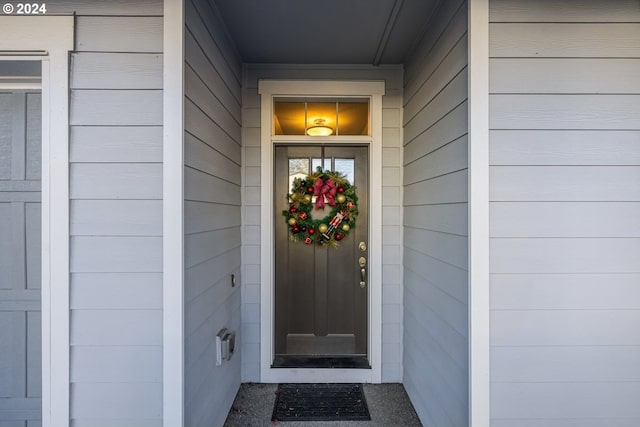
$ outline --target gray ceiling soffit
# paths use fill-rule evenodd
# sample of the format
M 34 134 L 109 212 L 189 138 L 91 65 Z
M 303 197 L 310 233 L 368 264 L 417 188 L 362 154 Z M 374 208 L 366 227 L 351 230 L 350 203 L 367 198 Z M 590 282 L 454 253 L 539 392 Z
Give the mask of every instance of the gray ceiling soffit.
M 422 34 L 438 0 L 212 0 L 244 63 L 323 64 L 401 64 Z

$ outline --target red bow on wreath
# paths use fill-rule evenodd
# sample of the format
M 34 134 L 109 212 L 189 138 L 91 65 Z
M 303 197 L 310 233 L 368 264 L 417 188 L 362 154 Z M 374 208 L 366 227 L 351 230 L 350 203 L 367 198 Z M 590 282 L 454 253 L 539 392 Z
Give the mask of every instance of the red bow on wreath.
M 315 182 L 313 186 L 314 192 L 314 196 L 316 196 L 316 201 L 314 205 L 315 209 L 323 209 L 325 204 L 325 197 L 327 203 L 332 207 L 336 205 L 335 198 L 337 190 L 335 183 L 329 178 L 325 182 L 319 177 Z

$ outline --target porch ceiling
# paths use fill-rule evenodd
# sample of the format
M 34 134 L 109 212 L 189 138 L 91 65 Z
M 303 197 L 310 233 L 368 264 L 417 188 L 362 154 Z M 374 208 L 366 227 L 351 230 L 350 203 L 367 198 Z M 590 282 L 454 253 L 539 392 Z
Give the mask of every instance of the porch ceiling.
M 333 64 L 396 64 L 403 63 L 417 41 L 425 31 L 428 19 L 439 0 L 209 0 L 217 7 L 244 63 Z

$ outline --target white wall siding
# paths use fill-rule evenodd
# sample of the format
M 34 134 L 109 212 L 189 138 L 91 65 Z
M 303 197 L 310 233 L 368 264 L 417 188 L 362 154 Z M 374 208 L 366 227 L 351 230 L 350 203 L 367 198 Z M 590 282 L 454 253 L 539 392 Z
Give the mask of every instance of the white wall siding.
M 637 404 L 640 393 L 640 374 L 637 361 L 640 356 L 640 122 L 639 58 L 640 12 L 636 1 L 618 0 L 609 2 L 554 0 L 535 2 L 520 0 L 491 0 L 490 49 L 490 149 L 491 377 L 491 414 L 493 427 L 551 426 L 555 427 L 612 425 L 626 427 L 640 424 L 640 412 Z
M 382 242 L 383 246 L 382 255 L 383 268 L 382 275 L 383 282 L 382 305 L 382 382 L 401 382 L 403 377 L 402 353 L 403 355 L 402 280 L 402 170 L 400 158 L 402 143 L 402 131 L 401 127 L 402 113 L 402 89 L 400 84 L 394 85 L 395 78 L 385 77 L 386 81 L 385 95 L 383 99 L 383 135 L 382 144 L 383 152 L 382 165 L 383 169 L 382 174 L 383 189 L 382 202 L 382 225 L 383 229 Z M 394 153 L 390 158 L 386 158 L 385 154 L 390 152 Z
M 239 333 L 237 339 L 241 340 L 240 278 L 241 248 L 241 153 L 240 62 L 221 28 L 223 28 L 215 10 L 206 2 L 186 0 L 185 5 L 185 103 L 184 168 L 185 296 L 185 426 L 215 426 L 223 424 L 240 383 L 241 355 L 239 349 L 230 361 L 226 361 L 220 366 L 215 366 L 215 336 L 222 327 Z M 238 278 L 238 284 L 232 288 L 231 274 Z
M 161 16 L 148 17 L 128 16 L 78 16 L 76 30 L 77 34 L 76 50 L 87 52 L 115 52 L 162 53 L 163 20 Z M 114 5 L 112 14 L 128 8 Z
M 104 89 L 121 89 L 125 88 L 138 89 L 156 89 L 162 87 L 162 64 L 163 56 L 158 53 L 143 54 L 139 53 L 119 53 L 121 54 L 98 52 L 80 52 L 73 56 L 73 71 L 74 88 L 79 89 L 96 89 L 96 83 L 95 76 L 99 76 L 99 88 Z
M 154 0 L 134 4 L 67 1 L 49 5 L 49 12 L 64 13 L 77 12 L 76 52 L 71 56 L 70 156 L 71 302 L 71 426 L 156 427 L 162 425 L 162 89 L 162 1 Z
M 401 162 L 402 72 L 398 66 L 326 65 L 293 66 L 285 65 L 246 65 L 244 74 L 242 98 L 243 138 L 243 293 L 242 301 L 243 309 L 243 356 L 242 381 L 260 381 L 260 375 L 260 263 L 260 97 L 257 90 L 259 79 L 385 80 L 385 95 L 383 101 L 382 175 L 383 179 L 382 210 L 383 243 L 382 290 L 382 382 L 402 382 L 402 320 L 401 221 L 402 178 Z
M 468 259 L 467 192 L 468 184 L 467 63 L 467 1 L 450 1 L 442 2 L 433 16 L 427 32 L 407 63 L 404 87 L 404 221 L 404 385 L 423 423 L 430 426 L 466 426 L 468 422 L 468 326 L 467 279 Z
M 112 0 L 108 2 L 97 2 L 93 0 L 56 0 L 55 2 L 47 5 L 47 13 L 52 14 L 67 14 L 73 12 L 80 16 L 161 16 L 163 12 L 163 2 L 155 0 Z M 115 15 L 115 11 L 120 12 Z

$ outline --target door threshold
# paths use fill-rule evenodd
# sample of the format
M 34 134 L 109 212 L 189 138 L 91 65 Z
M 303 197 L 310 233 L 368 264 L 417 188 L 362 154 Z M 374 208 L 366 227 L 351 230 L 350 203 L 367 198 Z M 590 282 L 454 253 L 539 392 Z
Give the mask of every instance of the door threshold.
M 285 356 L 276 356 L 271 366 L 273 368 L 316 368 L 339 369 L 371 369 L 368 359 L 364 356 L 319 356 L 297 355 L 287 355 Z

